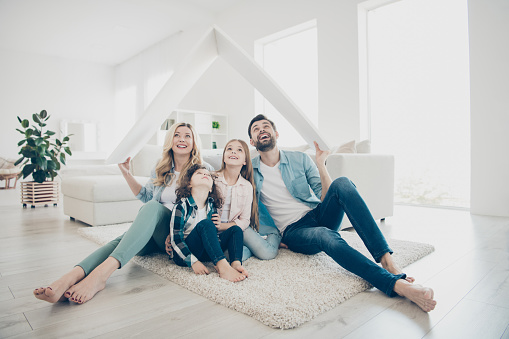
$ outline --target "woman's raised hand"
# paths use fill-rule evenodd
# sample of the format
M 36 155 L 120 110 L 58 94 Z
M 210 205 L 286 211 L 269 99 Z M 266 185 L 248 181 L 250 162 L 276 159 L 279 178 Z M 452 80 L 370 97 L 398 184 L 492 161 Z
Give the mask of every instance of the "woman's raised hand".
M 130 163 L 131 157 L 128 157 L 126 161 L 122 163 L 119 163 L 118 166 L 120 169 L 123 175 L 126 175 L 130 173 L 129 171 L 130 169 Z

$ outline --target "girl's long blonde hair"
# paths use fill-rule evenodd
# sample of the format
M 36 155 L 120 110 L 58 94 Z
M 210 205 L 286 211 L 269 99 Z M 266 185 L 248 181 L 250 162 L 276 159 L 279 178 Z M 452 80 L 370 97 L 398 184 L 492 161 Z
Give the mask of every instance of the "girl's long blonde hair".
M 198 164 L 202 164 L 202 159 L 200 151 L 201 147 L 201 143 L 199 137 L 191 124 L 180 122 L 181 123 L 176 123 L 171 126 L 166 135 L 161 159 L 156 166 L 155 173 L 156 171 L 156 177 L 154 180 L 154 186 L 163 186 L 170 185 L 174 179 L 175 174 L 170 172 L 174 164 L 174 154 L 172 148 L 174 144 L 174 136 L 177 128 L 184 126 L 190 129 L 192 133 L 193 143 L 193 147 L 189 157 L 189 159 L 181 170 L 181 173 L 185 173 L 192 165 Z M 167 182 L 168 176 L 171 179 Z
M 242 146 L 244 150 L 245 156 L 245 160 L 246 164 L 242 166 L 241 172 L 240 173 L 243 178 L 250 182 L 253 188 L 253 199 L 251 211 L 250 225 L 253 229 L 258 230 L 259 226 L 258 207 L 256 196 L 256 186 L 254 180 L 254 174 L 251 159 L 249 148 L 246 142 L 240 139 L 230 139 L 224 148 L 222 156 L 222 164 L 220 169 L 217 173 L 223 173 L 225 169 L 226 165 L 224 161 L 224 155 L 229 144 L 235 141 L 239 142 Z

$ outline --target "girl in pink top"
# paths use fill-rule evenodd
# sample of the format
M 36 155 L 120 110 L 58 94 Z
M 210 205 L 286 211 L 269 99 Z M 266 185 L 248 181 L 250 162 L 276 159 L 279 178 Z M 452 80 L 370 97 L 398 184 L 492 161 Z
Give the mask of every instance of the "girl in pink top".
M 244 248 L 242 260 L 245 260 L 253 254 L 260 259 L 272 259 L 276 256 L 281 238 L 278 231 L 274 227 L 262 226 L 262 236 L 259 232 L 258 211 L 257 201 L 254 196 L 255 192 L 254 187 L 254 177 L 250 154 L 248 146 L 245 142 L 239 139 L 232 139 L 226 145 L 223 152 L 223 160 L 221 168 L 216 174 L 215 183 L 224 199 L 223 206 L 213 218 L 220 232 L 225 230 L 232 226 L 237 225 L 244 231 Z

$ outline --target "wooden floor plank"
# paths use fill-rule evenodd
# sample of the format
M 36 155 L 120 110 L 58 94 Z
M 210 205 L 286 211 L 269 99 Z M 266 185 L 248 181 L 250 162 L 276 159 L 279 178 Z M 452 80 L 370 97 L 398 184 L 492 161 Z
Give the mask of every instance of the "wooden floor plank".
M 438 325 L 433 328 L 433 331 L 424 337 L 425 339 L 440 338 L 463 338 L 468 339 L 487 338 L 501 338 L 509 323 L 509 308 L 504 308 L 492 305 L 465 299 L 460 302 Z
M 9 287 L 5 286 L 1 286 L 0 289 L 0 302 L 3 301 L 14 299 L 14 296 Z
M 25 317 L 22 313 L 17 313 L 19 314 L 14 314 L 9 316 L 0 318 L 0 338 L 5 338 L 17 335 L 31 333 L 32 330 L 28 322 Z
M 502 307 L 509 308 L 509 267 L 505 264 L 497 264 L 492 271 L 491 271 L 476 285 L 474 289 L 467 294 L 465 298 L 471 300 L 490 304 Z

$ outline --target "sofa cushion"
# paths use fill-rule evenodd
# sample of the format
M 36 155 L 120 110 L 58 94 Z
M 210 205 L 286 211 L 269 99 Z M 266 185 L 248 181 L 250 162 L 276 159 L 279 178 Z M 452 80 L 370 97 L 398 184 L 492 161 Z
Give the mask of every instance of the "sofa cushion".
M 356 143 L 355 147 L 357 152 L 358 153 L 371 153 L 371 143 L 369 139 L 367 139 Z
M 117 164 L 113 164 L 111 165 L 89 165 L 71 166 L 67 166 L 62 168 L 59 173 L 63 180 L 71 177 L 82 176 L 88 176 L 111 175 L 121 175 L 121 172 Z
M 62 193 L 73 198 L 86 201 L 98 202 L 121 201 L 137 200 L 126 181 L 122 175 L 101 175 L 97 176 L 79 176 L 66 179 L 62 181 Z M 138 182 L 143 185 L 150 179 L 147 177 L 135 177 Z
M 332 153 L 354 153 L 358 152 L 356 150 L 355 140 L 353 140 L 341 145 L 335 149 Z

